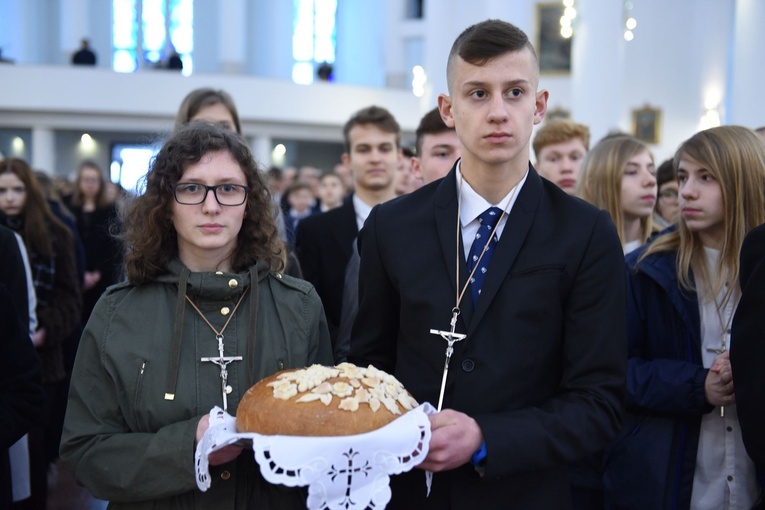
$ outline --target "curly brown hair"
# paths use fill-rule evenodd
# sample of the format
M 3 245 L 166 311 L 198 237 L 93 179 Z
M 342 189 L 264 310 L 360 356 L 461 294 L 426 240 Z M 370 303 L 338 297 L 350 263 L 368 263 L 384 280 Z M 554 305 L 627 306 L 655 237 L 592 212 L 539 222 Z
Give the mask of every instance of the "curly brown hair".
M 148 173 L 143 179 L 143 192 L 128 203 L 121 213 L 124 230 L 122 237 L 126 247 L 125 262 L 125 273 L 128 280 L 138 286 L 165 272 L 167 263 L 178 256 L 177 234 L 172 221 L 171 208 L 174 200 L 171 186 L 178 182 L 187 167 L 200 161 L 203 156 L 212 152 L 227 151 L 239 165 L 246 178 L 249 189 L 243 222 L 231 260 L 232 270 L 241 272 L 259 260 L 266 261 L 271 269 L 278 272 L 284 270 L 285 250 L 282 241 L 278 238 L 271 196 L 261 176 L 252 154 L 244 140 L 237 134 L 219 126 L 207 123 L 194 123 L 180 129 L 169 138 L 154 159 Z

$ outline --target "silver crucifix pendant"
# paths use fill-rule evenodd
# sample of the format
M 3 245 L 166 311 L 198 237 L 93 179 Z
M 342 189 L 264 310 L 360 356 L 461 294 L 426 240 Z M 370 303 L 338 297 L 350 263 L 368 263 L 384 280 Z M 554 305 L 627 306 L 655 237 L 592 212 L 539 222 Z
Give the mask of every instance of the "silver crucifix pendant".
M 218 334 L 216 337 L 218 341 L 218 347 L 219 357 L 205 357 L 201 358 L 201 362 L 210 362 L 219 366 L 220 370 L 221 386 L 222 390 L 223 410 L 227 412 L 227 394 L 232 391 L 231 387 L 228 385 L 227 380 L 228 375 L 227 370 L 227 365 L 234 361 L 241 361 L 243 356 L 238 356 L 228 357 L 224 356 L 224 352 L 223 335 Z
M 457 342 L 466 338 L 466 334 L 455 333 L 457 318 L 460 313 L 459 307 L 455 307 L 452 311 L 452 318 L 450 323 L 451 329 L 450 331 L 445 331 L 433 329 L 430 330 L 430 334 L 440 335 L 447 343 L 445 363 L 444 368 L 441 385 L 437 410 L 441 411 L 442 407 L 450 360 L 454 350 L 453 345 Z

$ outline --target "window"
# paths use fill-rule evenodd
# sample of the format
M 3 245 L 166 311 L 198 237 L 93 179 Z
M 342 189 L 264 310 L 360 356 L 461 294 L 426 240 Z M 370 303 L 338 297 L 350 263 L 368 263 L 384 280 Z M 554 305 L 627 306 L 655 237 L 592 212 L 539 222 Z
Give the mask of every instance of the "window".
M 154 146 L 135 143 L 116 143 L 112 145 L 111 153 L 110 176 L 112 181 L 119 184 L 125 189 L 133 193 L 140 193 L 144 190 L 140 189 L 141 180 L 147 173 L 152 159 L 160 149 Z
M 405 10 L 406 8 L 405 17 L 407 19 L 422 19 L 424 14 L 423 0 L 407 0 Z
M 335 59 L 336 39 L 336 21 L 337 0 L 294 0 L 293 45 L 293 65 L 292 78 L 294 82 L 301 84 L 309 84 L 313 82 L 316 74 L 317 67 L 326 63 L 325 67 L 334 63 Z
M 193 42 L 193 0 L 113 0 L 113 70 L 120 72 L 133 72 L 142 67 L 162 67 L 174 48 L 183 60 L 183 74 L 187 75 L 191 73 L 193 64 L 192 58 Z

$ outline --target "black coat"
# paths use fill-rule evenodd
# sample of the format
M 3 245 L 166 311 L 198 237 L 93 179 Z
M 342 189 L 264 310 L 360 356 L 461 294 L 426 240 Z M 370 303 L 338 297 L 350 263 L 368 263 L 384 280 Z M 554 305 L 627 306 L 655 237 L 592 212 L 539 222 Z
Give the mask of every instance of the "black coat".
M 0 224 L 0 283 L 5 284 L 13 300 L 16 311 L 16 317 L 25 331 L 29 332 L 29 300 L 26 273 L 17 239 L 13 231 Z
M 358 234 L 356 215 L 352 200 L 348 198 L 341 207 L 320 214 L 307 217 L 298 223 L 296 238 L 296 252 L 304 278 L 314 285 L 322 301 L 325 310 L 331 338 L 334 346 L 340 324 L 344 284 L 346 267 L 351 256 L 353 242 Z
M 761 225 L 750 232 L 745 239 L 741 251 L 740 280 L 742 295 L 732 325 L 731 351 L 730 355 L 733 373 L 738 417 L 746 450 L 757 466 L 760 475 L 765 469 L 765 225 Z
M 97 271 L 101 273 L 101 278 L 95 286 L 83 292 L 82 323 L 86 323 L 96 303 L 107 287 L 116 283 L 120 280 L 121 244 L 112 234 L 110 230 L 117 220 L 117 211 L 115 206 L 97 209 L 91 212 L 85 212 L 80 208 L 71 208 L 75 216 L 77 230 L 84 248 L 87 271 Z
M 425 475 L 419 469 L 393 478 L 391 508 L 486 509 L 571 508 L 567 465 L 602 449 L 619 429 L 624 401 L 626 364 L 624 260 L 618 236 L 609 215 L 565 194 L 530 168 L 496 249 L 478 303 L 474 309 L 469 290 L 464 294 L 456 332 L 467 333 L 466 340 L 456 343 L 443 405 L 474 417 L 483 432 L 487 449 L 485 475 L 481 478 L 471 464 L 434 476 L 431 497 L 425 498 Z M 461 240 L 457 239 L 457 198 L 454 168 L 447 177 L 373 209 L 359 237 L 361 254 L 359 311 L 353 331 L 349 361 L 362 365 L 370 363 L 395 375 L 419 402 L 437 403 L 444 362 L 446 342 L 429 333 L 430 329 L 448 330 L 456 293 L 455 277 L 458 252 L 461 287 L 468 277 Z
M 9 508 L 11 500 L 11 474 L 7 449 L 32 428 L 42 411 L 43 395 L 40 376 L 40 364 L 29 336 L 29 323 L 19 320 L 19 314 L 6 285 L 0 281 L 0 508 Z M 24 269 L 21 264 L 14 267 L 19 274 L 24 275 Z M 24 294 L 23 301 L 28 298 Z

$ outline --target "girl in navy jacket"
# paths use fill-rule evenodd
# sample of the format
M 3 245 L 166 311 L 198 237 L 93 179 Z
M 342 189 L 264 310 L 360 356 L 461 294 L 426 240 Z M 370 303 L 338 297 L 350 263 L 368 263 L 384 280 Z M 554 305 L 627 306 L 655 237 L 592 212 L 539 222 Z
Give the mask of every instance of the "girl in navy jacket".
M 681 219 L 677 228 L 627 256 L 628 381 L 628 414 L 623 431 L 606 452 L 605 490 L 607 508 L 750 509 L 759 496 L 754 466 L 743 448 L 737 417 L 729 357 L 730 325 L 740 293 L 738 285 L 738 255 L 744 236 L 752 228 L 765 221 L 765 145 L 751 130 L 735 126 L 724 126 L 699 132 L 681 145 L 674 158 L 680 192 Z

